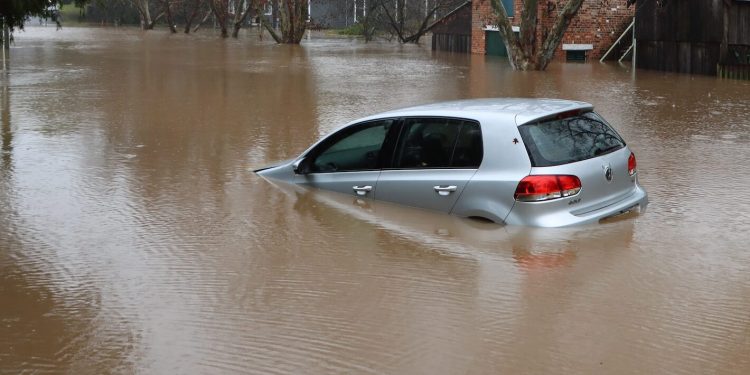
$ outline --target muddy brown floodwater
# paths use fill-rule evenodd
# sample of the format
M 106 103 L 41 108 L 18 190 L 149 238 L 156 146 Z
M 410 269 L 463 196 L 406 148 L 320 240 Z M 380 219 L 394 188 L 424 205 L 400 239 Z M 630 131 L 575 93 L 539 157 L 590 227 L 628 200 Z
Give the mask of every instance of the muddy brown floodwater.
M 423 47 L 314 36 L 299 46 L 279 46 L 248 36 L 223 41 L 209 34 L 186 36 L 129 29 L 29 28 L 16 36 L 9 74 L 0 80 L 0 101 L 0 373 L 196 373 L 321 374 L 344 373 L 417 374 L 750 373 L 750 82 L 641 71 L 614 64 L 555 64 L 546 72 L 512 72 L 502 58 L 434 53 Z M 446 99 L 499 96 L 558 97 L 589 101 L 619 129 L 638 157 L 640 178 L 652 200 L 647 211 L 601 224 L 569 229 L 532 229 L 484 223 L 321 192 L 271 184 L 250 172 L 255 167 L 299 154 L 309 144 L 346 121 L 383 110 Z

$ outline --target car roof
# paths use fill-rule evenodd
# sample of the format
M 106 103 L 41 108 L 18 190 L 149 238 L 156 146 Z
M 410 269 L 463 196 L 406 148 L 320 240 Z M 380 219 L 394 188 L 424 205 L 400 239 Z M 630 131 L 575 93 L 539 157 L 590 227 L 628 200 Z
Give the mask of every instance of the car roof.
M 586 102 L 558 99 L 536 98 L 487 98 L 485 99 L 474 99 L 451 101 L 414 106 L 385 112 L 373 117 L 397 116 L 450 116 L 478 119 L 485 118 L 490 115 L 514 116 L 516 124 L 520 125 L 536 119 L 542 118 L 562 112 L 581 109 L 588 110 L 594 109 L 592 105 Z

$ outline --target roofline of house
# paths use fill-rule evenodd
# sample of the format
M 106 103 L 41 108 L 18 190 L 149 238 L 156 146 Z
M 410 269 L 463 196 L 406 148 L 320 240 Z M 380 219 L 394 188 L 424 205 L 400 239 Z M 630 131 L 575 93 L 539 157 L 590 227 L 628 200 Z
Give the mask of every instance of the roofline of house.
M 425 30 L 425 32 L 429 31 L 434 27 L 447 18 L 459 11 L 463 7 L 471 4 L 471 0 L 467 0 L 467 1 L 456 7 L 456 8 L 432 23 Z

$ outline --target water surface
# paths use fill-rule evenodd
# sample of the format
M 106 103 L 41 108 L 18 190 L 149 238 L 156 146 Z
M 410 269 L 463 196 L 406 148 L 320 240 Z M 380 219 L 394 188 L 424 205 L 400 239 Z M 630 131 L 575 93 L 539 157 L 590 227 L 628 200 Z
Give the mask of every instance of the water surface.
M 750 172 L 750 83 L 637 70 L 615 64 L 554 64 L 545 72 L 512 72 L 501 58 L 433 53 L 427 47 L 331 38 L 315 34 L 301 46 L 277 46 L 252 34 L 224 41 L 208 34 L 189 36 L 126 29 L 30 28 L 16 36 L 9 73 L 0 82 L 0 373 L 403 373 L 407 374 L 508 373 L 750 373 L 750 200 L 746 196 Z M 588 101 L 620 131 L 638 157 L 640 179 L 652 200 L 646 212 L 591 226 L 563 230 L 505 227 L 338 195 L 269 183 L 250 172 L 254 167 L 295 156 L 318 138 L 354 118 L 398 107 L 450 99 L 499 96 L 556 97 Z

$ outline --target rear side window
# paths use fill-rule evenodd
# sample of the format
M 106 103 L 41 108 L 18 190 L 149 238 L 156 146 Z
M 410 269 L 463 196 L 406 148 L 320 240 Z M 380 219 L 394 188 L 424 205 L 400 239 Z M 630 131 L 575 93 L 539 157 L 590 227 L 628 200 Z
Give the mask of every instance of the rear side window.
M 412 118 L 405 120 L 404 127 L 398 143 L 393 167 L 400 169 L 458 168 L 478 168 L 482 158 L 482 141 L 479 123 L 457 119 L 437 118 Z
M 560 119 L 554 119 L 523 125 L 518 127 L 525 144 L 533 166 L 538 167 L 555 166 L 575 162 L 592 158 L 624 148 L 625 144 L 621 138 L 600 116 L 593 112 L 588 112 L 577 116 Z
M 474 122 L 464 121 L 462 125 L 453 155 L 451 163 L 451 167 L 460 168 L 478 168 L 481 163 L 483 155 L 483 148 L 481 131 L 479 123 Z

